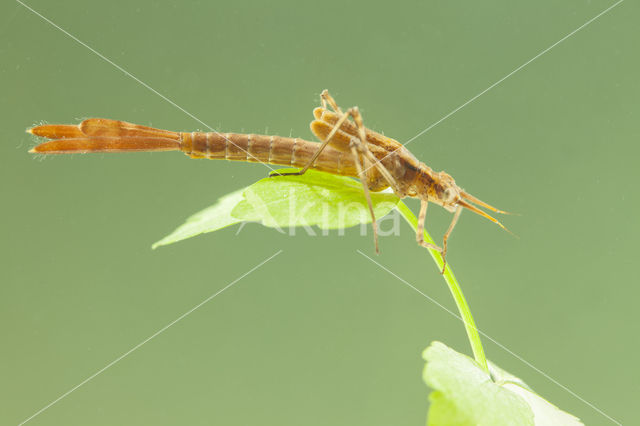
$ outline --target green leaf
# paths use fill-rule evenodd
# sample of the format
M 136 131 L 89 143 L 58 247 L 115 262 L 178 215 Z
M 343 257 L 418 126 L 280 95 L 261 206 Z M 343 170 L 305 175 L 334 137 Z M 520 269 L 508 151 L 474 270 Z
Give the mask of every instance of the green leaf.
M 301 176 L 279 176 L 262 179 L 249 187 L 244 193 L 244 200 L 233 210 L 232 215 L 243 220 L 260 222 L 265 226 L 278 228 L 315 225 L 323 229 L 339 229 L 372 222 L 361 183 L 351 178 L 310 170 Z M 393 193 L 372 193 L 371 198 L 377 220 L 390 212 L 400 199 Z M 291 172 L 296 170 L 285 169 L 277 172 Z
M 233 192 L 219 199 L 217 203 L 188 218 L 186 222 L 170 234 L 152 245 L 153 248 L 174 243 L 204 233 L 215 231 L 234 224 L 245 221 L 259 222 L 269 227 L 317 226 L 323 229 L 331 229 L 344 228 L 371 221 L 361 183 L 352 179 L 311 170 L 300 176 L 280 176 L 263 179 L 246 188 Z M 400 200 L 396 195 L 387 193 L 371 193 L 376 218 L 380 219 L 391 211 Z M 280 172 L 289 172 L 297 170 L 285 169 Z
M 533 411 L 536 425 L 565 426 L 584 425 L 579 419 L 572 415 L 561 410 L 537 394 L 518 378 L 511 376 L 506 380 L 497 380 L 495 370 L 497 368 L 494 364 L 490 364 L 490 369 L 497 383 L 505 389 L 507 389 L 523 398 Z
M 184 224 L 180 226 L 170 234 L 152 245 L 152 249 L 165 245 L 171 244 L 203 233 L 212 232 L 240 222 L 243 220 L 231 216 L 231 211 L 243 198 L 242 194 L 246 189 L 241 189 L 228 194 L 220 198 L 217 203 L 189 217 Z
M 490 369 L 496 381 L 481 368 L 474 360 L 451 349 L 439 342 L 434 342 L 422 353 L 426 363 L 423 373 L 423 380 L 434 390 L 429 397 L 431 402 L 427 424 L 433 426 L 512 425 L 556 425 L 560 426 L 583 425 L 578 419 L 571 415 L 562 411 L 534 393 L 519 379 L 491 364 Z

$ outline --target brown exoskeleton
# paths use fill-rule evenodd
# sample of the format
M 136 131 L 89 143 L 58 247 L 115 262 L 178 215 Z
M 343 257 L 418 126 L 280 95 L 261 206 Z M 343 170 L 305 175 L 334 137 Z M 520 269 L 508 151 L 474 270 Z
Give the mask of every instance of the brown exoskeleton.
M 418 160 L 401 144 L 395 140 L 366 128 L 357 107 L 342 111 L 326 90 L 321 93 L 322 106 L 315 109 L 311 129 L 321 143 L 307 141 L 297 138 L 249 134 L 209 132 L 175 132 L 108 119 L 87 119 L 77 125 L 40 125 L 27 130 L 32 134 L 51 139 L 34 147 L 30 152 L 48 154 L 179 150 L 193 158 L 225 159 L 301 167 L 299 172 L 270 175 L 303 175 L 309 168 L 335 174 L 355 177 L 361 180 L 372 219 L 375 247 L 378 253 L 377 226 L 369 191 L 377 192 L 390 188 L 401 198 L 408 197 L 418 198 L 421 202 L 416 239 L 419 244 L 427 248 L 438 250 L 445 260 L 448 240 L 464 207 L 506 229 L 500 222 L 474 205 L 478 205 L 498 213 L 505 213 L 467 193 L 457 185 L 452 177 L 443 171 L 436 172 Z M 453 218 L 443 238 L 442 248 L 424 241 L 424 223 L 429 202 L 437 204 L 453 213 Z

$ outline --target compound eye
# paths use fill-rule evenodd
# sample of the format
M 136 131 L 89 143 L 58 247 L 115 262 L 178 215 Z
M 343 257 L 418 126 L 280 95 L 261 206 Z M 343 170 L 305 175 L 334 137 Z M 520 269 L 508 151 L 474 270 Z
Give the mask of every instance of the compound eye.
M 446 188 L 444 191 L 443 196 L 443 201 L 446 203 L 452 202 L 455 195 L 454 191 L 450 188 Z

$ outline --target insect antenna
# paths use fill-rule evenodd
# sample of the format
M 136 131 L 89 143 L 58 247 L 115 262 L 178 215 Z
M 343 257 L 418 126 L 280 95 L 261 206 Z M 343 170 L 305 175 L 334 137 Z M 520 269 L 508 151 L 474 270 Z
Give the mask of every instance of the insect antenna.
M 485 212 L 473 205 L 463 200 L 458 200 L 457 204 L 485 218 L 491 221 L 499 226 L 504 230 L 508 232 L 517 238 L 519 237 L 515 234 L 507 228 L 499 221 Z M 498 212 L 503 213 L 502 211 L 492 208 L 493 210 Z M 485 205 L 484 203 L 480 205 Z M 486 207 L 489 208 L 491 207 Z
M 511 215 L 514 214 L 506 211 L 500 210 L 488 204 L 483 201 L 464 191 L 461 191 L 460 194 L 463 198 L 471 202 L 479 205 L 500 214 L 507 214 Z

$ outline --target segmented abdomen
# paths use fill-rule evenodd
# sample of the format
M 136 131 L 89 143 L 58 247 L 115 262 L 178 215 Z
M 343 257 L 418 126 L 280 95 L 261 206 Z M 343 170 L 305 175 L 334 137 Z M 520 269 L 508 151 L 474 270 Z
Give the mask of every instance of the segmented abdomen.
M 182 132 L 181 137 L 181 150 L 193 158 L 223 159 L 235 161 L 260 162 L 277 165 L 297 167 L 304 167 L 310 160 L 321 144 L 297 138 L 290 138 L 275 136 L 248 134 L 201 132 Z M 341 175 L 357 177 L 357 172 L 353 156 L 347 152 L 342 152 L 327 145 L 314 163 L 313 169 Z

